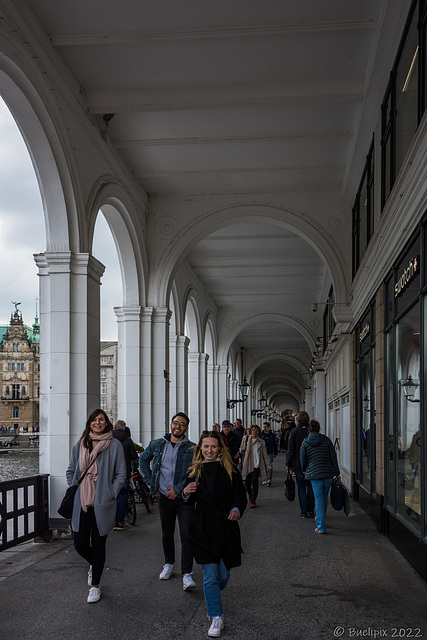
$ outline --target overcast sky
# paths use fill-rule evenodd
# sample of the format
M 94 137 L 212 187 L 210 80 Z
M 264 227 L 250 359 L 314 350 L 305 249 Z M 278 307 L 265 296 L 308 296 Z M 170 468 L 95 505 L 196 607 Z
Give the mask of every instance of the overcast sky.
M 39 280 L 33 254 L 44 252 L 46 241 L 43 210 L 39 188 L 33 167 L 23 139 L 7 107 L 0 97 L 0 280 L 0 324 L 8 324 L 14 308 L 12 301 L 22 302 L 19 308 L 22 312 L 24 323 L 31 326 L 34 320 L 38 295 Z M 101 213 L 97 219 L 93 254 L 107 267 L 102 280 L 101 293 L 101 340 L 117 340 L 117 325 L 113 307 L 122 305 L 122 294 L 120 273 L 116 250 L 107 224 Z

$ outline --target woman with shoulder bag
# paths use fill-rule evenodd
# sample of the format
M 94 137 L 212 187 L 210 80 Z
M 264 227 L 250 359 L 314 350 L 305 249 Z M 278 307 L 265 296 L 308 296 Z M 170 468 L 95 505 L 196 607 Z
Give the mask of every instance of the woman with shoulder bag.
M 82 475 L 87 471 L 76 492 L 74 502 L 71 524 L 74 535 L 74 548 L 89 563 L 88 584 L 90 588 L 87 603 L 98 602 L 101 596 L 100 581 L 105 562 L 107 534 L 115 525 L 118 495 L 126 478 L 126 463 L 122 445 L 112 434 L 113 427 L 106 413 L 100 409 L 96 409 L 90 413 L 80 440 L 74 445 L 66 475 L 68 485 L 77 484 Z
M 262 429 L 257 425 L 252 425 L 250 428 L 251 435 L 247 440 L 243 449 L 245 453 L 242 470 L 242 475 L 249 498 L 249 504 L 251 508 L 255 508 L 258 491 L 258 486 L 259 476 L 261 475 L 262 479 L 266 481 L 267 474 L 271 469 L 270 461 L 267 452 L 265 442 L 259 437 Z

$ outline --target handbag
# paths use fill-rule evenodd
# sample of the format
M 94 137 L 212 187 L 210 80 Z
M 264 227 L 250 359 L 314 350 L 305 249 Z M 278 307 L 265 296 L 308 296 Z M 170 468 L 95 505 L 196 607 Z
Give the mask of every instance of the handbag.
M 68 487 L 58 509 L 58 514 L 66 519 L 70 520 L 72 516 L 75 496 L 78 487 L 84 478 L 88 471 L 91 465 L 95 462 L 96 457 L 90 464 L 82 475 L 77 483 Z
M 338 511 L 343 510 L 345 495 L 345 490 L 339 478 L 334 478 L 332 482 L 331 487 L 330 497 L 332 508 Z
M 355 513 L 351 496 L 346 488 L 344 488 L 344 512 L 346 516 L 355 516 Z
M 288 471 L 284 486 L 285 494 L 287 498 L 289 501 L 293 501 L 295 498 L 295 482 L 291 473 Z

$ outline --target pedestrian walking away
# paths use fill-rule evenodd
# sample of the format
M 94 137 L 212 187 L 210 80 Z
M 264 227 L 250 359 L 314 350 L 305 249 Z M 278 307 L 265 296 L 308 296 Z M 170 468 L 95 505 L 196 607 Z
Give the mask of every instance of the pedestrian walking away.
M 212 620 L 207 634 L 211 637 L 219 637 L 224 626 L 224 614 L 221 593 L 229 581 L 231 568 L 240 566 L 242 549 L 238 520 L 244 512 L 247 502 L 245 490 L 240 474 L 235 467 L 221 437 L 217 432 L 203 433 L 194 452 L 193 463 L 189 470 L 187 484 L 183 491 L 183 496 L 194 508 L 190 531 L 195 560 L 202 565 L 204 594 L 207 608 L 207 615 Z
M 314 516 L 314 499 L 313 490 L 311 484 L 306 478 L 301 468 L 300 459 L 300 450 L 302 442 L 308 435 L 308 424 L 310 419 L 308 413 L 304 411 L 300 411 L 296 417 L 297 425 L 290 433 L 288 444 L 287 470 L 294 472 L 298 488 L 298 496 L 300 507 L 300 514 L 302 518 L 310 517 Z
M 320 433 L 320 425 L 318 421 L 311 420 L 309 424 L 309 436 L 302 442 L 300 453 L 301 468 L 305 473 L 306 480 L 311 482 L 314 494 L 316 509 L 316 527 L 315 532 L 321 534 L 325 534 L 325 520 L 329 490 L 334 476 L 340 477 L 340 474 L 335 450 L 331 440 L 325 435 Z
M 90 413 L 80 440 L 74 445 L 66 475 L 68 486 L 76 484 L 84 472 L 89 469 L 76 491 L 71 522 L 74 538 L 75 551 L 89 563 L 88 579 L 89 591 L 87 602 L 94 603 L 100 600 L 101 596 L 100 582 L 105 562 L 107 535 L 116 522 L 117 498 L 126 478 L 126 464 L 122 444 L 112 436 L 113 427 L 106 413 L 100 409 L 96 409 Z
M 117 420 L 114 426 L 113 435 L 122 445 L 125 456 L 126 466 L 126 479 L 120 491 L 117 502 L 116 524 L 114 530 L 122 531 L 128 529 L 129 525 L 125 521 L 126 507 L 128 498 L 130 477 L 134 467 L 137 465 L 138 457 L 132 439 L 127 435 L 126 428 L 126 422 L 122 420 Z
M 262 479 L 266 481 L 268 472 L 271 468 L 264 441 L 259 437 L 261 430 L 258 425 L 251 425 L 251 436 L 246 440 L 245 445 L 240 448 L 244 451 L 243 471 L 242 475 L 249 498 L 249 504 L 251 508 L 255 508 L 258 492 L 259 476 L 261 475 Z
M 270 466 L 270 470 L 267 474 L 267 479 L 262 483 L 268 485 L 266 486 L 271 486 L 272 482 L 273 466 L 273 462 L 274 458 L 276 458 L 278 450 L 278 446 L 276 434 L 271 431 L 269 422 L 263 422 L 263 429 L 260 434 L 260 438 L 265 442 L 267 454 L 269 458 Z
M 182 491 L 186 482 L 188 468 L 192 462 L 195 444 L 188 439 L 187 434 L 189 423 L 189 417 L 184 413 L 178 413 L 171 419 L 170 432 L 161 438 L 151 441 L 147 448 L 141 453 L 139 461 L 141 471 L 145 481 L 150 487 L 151 494 L 159 494 L 158 506 L 162 533 L 162 540 L 165 562 L 159 577 L 162 580 L 168 580 L 174 572 L 175 556 L 174 536 L 176 521 L 178 519 L 181 543 L 181 570 L 184 590 L 190 590 L 196 587 L 193 577 L 193 558 L 191 546 L 189 539 L 189 527 L 193 509 L 183 500 Z
M 240 457 L 240 446 L 241 442 L 238 435 L 232 431 L 232 423 L 228 420 L 224 420 L 222 423 L 222 427 L 221 436 L 223 439 L 225 445 L 229 452 L 233 462 L 237 467 Z

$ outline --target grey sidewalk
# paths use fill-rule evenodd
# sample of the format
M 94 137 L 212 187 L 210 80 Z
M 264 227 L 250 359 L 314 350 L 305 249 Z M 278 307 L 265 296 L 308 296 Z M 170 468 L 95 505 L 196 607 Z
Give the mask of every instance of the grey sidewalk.
M 284 460 L 281 454 L 276 460 L 272 489 L 261 486 L 257 509 L 247 510 L 241 522 L 244 553 L 242 567 L 232 570 L 230 582 L 223 594 L 226 627 L 221 637 L 239 640 L 295 640 L 361 637 L 427 637 L 426 586 L 391 543 L 378 534 L 371 520 L 356 505 L 356 516 L 350 518 L 329 508 L 327 516 L 328 535 L 314 534 L 314 520 L 299 518 L 298 501 L 289 503 L 283 494 Z M 168 582 L 157 579 L 163 563 L 157 507 L 149 514 L 139 505 L 137 526 L 123 532 L 111 532 L 107 542 L 107 561 L 102 583 L 102 598 L 99 603 L 87 605 L 87 566 L 74 551 L 71 542 L 56 542 L 48 544 L 27 544 L 0 554 L 1 637 L 9 640 L 87 640 L 91 638 L 123 638 L 135 640 L 191 640 L 207 637 L 207 623 L 200 566 L 195 566 L 196 591 L 184 593 L 178 571 Z

